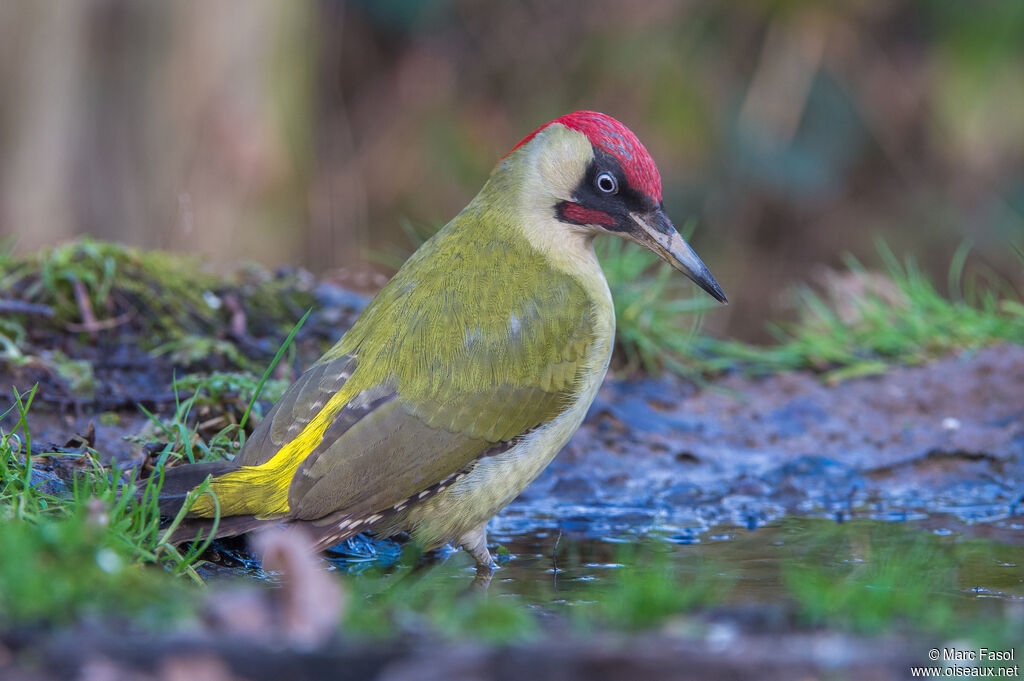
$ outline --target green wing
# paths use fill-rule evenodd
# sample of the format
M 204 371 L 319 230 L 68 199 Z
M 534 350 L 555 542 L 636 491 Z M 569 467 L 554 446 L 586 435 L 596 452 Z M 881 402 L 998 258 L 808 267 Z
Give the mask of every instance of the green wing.
M 338 392 L 350 376 L 354 367 L 353 357 L 346 355 L 329 361 L 322 359 L 301 375 L 286 391 L 261 421 L 235 460 L 240 466 L 260 466 L 268 461 L 285 445 L 297 436 L 323 408 L 332 395 Z
M 517 251 L 505 244 L 464 238 L 448 228 L 422 247 L 382 290 L 341 341 L 289 389 L 256 430 L 238 459 L 241 466 L 261 466 L 292 440 L 321 412 L 331 397 L 343 389 L 352 397 L 333 415 L 318 444 L 304 458 L 292 477 L 288 491 L 289 517 L 307 520 L 338 512 L 363 516 L 388 508 L 469 467 L 478 458 L 556 417 L 575 399 L 578 376 L 594 334 L 594 309 L 583 288 L 571 277 L 551 268 L 542 256 L 525 247 Z

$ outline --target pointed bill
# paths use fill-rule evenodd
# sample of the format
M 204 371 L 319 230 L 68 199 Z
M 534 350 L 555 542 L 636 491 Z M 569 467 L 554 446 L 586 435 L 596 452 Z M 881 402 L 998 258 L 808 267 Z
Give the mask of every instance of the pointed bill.
M 631 239 L 655 253 L 677 270 L 684 274 L 719 302 L 727 304 L 727 299 L 718 282 L 700 258 L 678 232 L 664 212 L 660 208 L 646 214 L 630 213 L 637 227 L 628 234 Z

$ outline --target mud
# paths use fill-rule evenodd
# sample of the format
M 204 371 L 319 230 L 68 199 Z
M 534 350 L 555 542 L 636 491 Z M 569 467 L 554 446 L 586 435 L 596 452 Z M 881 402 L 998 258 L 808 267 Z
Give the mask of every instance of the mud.
M 141 329 L 126 325 L 91 336 L 42 322 L 29 325 L 27 344 L 22 353 L 35 358 L 24 362 L 6 361 L 0 356 L 0 415 L 14 406 L 12 386 L 24 395 L 38 385 L 29 417 L 30 430 L 40 450 L 64 447 L 69 438 L 89 433 L 88 439 L 105 461 L 117 460 L 127 465 L 142 458 L 141 448 L 125 439 L 139 433 L 149 420 L 139 406 L 161 417 L 173 414 L 177 403 L 190 395 L 173 389 L 175 377 L 239 369 L 220 354 L 212 352 L 186 364 L 167 354 L 156 355 L 145 350 Z M 306 284 L 316 306 L 294 339 L 294 353 L 278 366 L 275 377 L 293 379 L 338 339 L 370 299 L 328 281 Z M 226 329 L 215 340 L 233 343 L 242 357 L 261 369 L 270 363 L 287 334 L 281 330 L 297 322 L 302 313 L 301 309 L 293 319 L 253 321 L 244 315 L 235 320 L 237 328 Z M 49 361 L 57 351 L 88 364 L 92 377 L 88 391 L 74 390 Z M 306 281 L 311 275 L 283 270 L 272 276 L 281 281 Z M 10 430 L 18 419 L 13 410 L 0 420 L 0 427 Z M 225 297 L 243 298 L 228 291 L 220 294 Z M 232 396 L 243 400 L 242 410 L 250 396 Z
M 209 678 L 274 678 L 250 663 L 266 659 L 313 679 L 321 669 L 359 669 L 358 678 L 424 678 L 417 670 L 429 669 L 438 678 L 749 678 L 823 678 L 906 678 L 910 663 L 925 664 L 921 637 L 879 639 L 796 626 L 783 584 L 786 561 L 806 564 L 821 557 L 793 538 L 816 536 L 839 524 L 900 525 L 933 538 L 980 538 L 1013 556 L 962 570 L 953 591 L 966 612 L 989 598 L 1010 609 L 1024 603 L 1024 585 L 1017 551 L 1024 543 L 1024 346 L 998 345 L 913 368 L 894 367 L 885 374 L 827 385 L 811 372 L 757 378 L 729 375 L 702 387 L 674 377 L 606 381 L 582 428 L 548 469 L 490 525 L 491 541 L 510 550 L 491 587 L 491 596 L 515 595 L 557 624 L 566 604 L 587 597 L 577 590 L 592 582 L 612 581 L 621 568 L 620 547 L 650 542 L 670 547 L 681 571 L 695 555 L 724 567 L 732 595 L 726 604 L 703 611 L 679 631 L 597 641 L 537 642 L 526 649 L 404 644 L 379 649 L 349 645 L 302 654 L 268 650 L 257 656 L 231 640 L 146 640 L 144 661 L 126 651 L 123 637 L 101 638 L 89 645 L 67 644 L 58 634 L 35 637 L 25 645 L 42 660 L 37 678 L 63 678 L 65 669 L 107 664 L 124 678 L 166 678 L 141 675 L 142 665 L 196 655 L 215 660 L 221 671 Z M 90 396 L 73 395 L 59 378 L 39 366 L 0 366 L 0 414 L 12 402 L 7 386 L 41 385 L 30 418 L 34 451 L 81 447 L 83 438 L 105 456 L 130 466 L 144 457 L 141 446 L 125 439 L 146 426 L 137 402 L 165 417 L 175 408 L 171 376 L 184 368 L 143 353 L 129 335 L 105 340 L 98 346 L 78 335 L 48 342 L 92 364 L 98 386 Z M 298 338 L 299 353 L 281 374 L 292 378 L 337 337 L 366 300 L 327 283 L 315 289 L 320 307 Z M 394 562 L 400 553 L 392 546 L 355 541 L 334 554 L 334 563 L 348 571 Z M 237 548 L 228 547 L 204 574 L 216 577 L 260 573 Z M 438 559 L 434 579 L 468 581 L 470 565 L 466 555 Z M 40 467 L 36 481 L 59 488 L 70 470 Z M 245 345 L 255 358 L 266 357 L 275 340 L 266 337 Z M 20 644 L 8 634 L 0 650 L 0 673 Z M 877 548 L 898 548 L 910 535 L 884 535 Z M 712 652 L 718 644 L 739 655 Z
M 491 525 L 493 534 L 507 536 L 555 519 L 565 531 L 596 536 L 665 531 L 681 542 L 693 542 L 722 525 L 755 528 L 788 514 L 818 515 L 841 520 L 859 516 L 898 520 L 943 513 L 963 524 L 1019 522 L 1024 483 L 1024 346 L 1001 345 L 916 368 L 895 367 L 884 375 L 850 380 L 828 387 L 809 372 L 759 378 L 728 377 L 700 391 L 682 380 L 607 381 L 579 432 L 546 472 Z
M 666 531 L 682 542 L 692 542 L 722 525 L 755 528 L 787 514 L 818 515 L 841 520 L 855 515 L 897 520 L 944 513 L 965 524 L 1000 523 L 1018 514 L 1024 492 L 1024 346 L 999 345 L 918 367 L 894 367 L 884 375 L 851 379 L 830 387 L 809 371 L 758 378 L 728 376 L 700 389 L 680 378 L 607 379 L 582 427 L 552 464 L 491 526 L 491 534 L 508 538 L 557 521 L 565 531 L 593 537 Z M 165 360 L 150 358 L 128 340 L 105 349 L 65 346 L 71 356 L 92 362 L 99 387 L 90 397 L 72 396 L 62 382 L 40 368 L 8 366 L 0 371 L 0 385 L 17 385 L 23 393 L 35 381 L 40 385 L 29 421 L 37 451 L 74 444 L 75 435 L 84 435 L 103 456 L 129 464 L 144 456 L 140 446 L 126 438 L 139 432 L 148 422 L 138 403 L 164 417 L 173 412 L 176 396 L 170 387 L 177 367 Z M 299 337 L 300 356 L 283 374 L 293 376 L 317 356 L 363 301 L 336 287 L 320 287 L 318 292 L 325 305 Z M 1 391 L 0 413 L 12 402 L 10 391 Z M 12 427 L 15 415 L 9 414 L 3 426 Z
M 854 678 L 864 681 L 885 681 L 908 678 L 906 671 L 915 660 L 904 640 L 845 640 L 821 633 L 753 637 L 743 643 L 741 656 L 726 654 L 728 643 L 712 634 L 707 638 L 686 640 L 675 636 L 628 637 L 600 636 L 585 642 L 580 640 L 550 641 L 528 646 L 490 647 L 477 644 L 444 647 L 434 644 L 394 645 L 341 643 L 324 650 L 298 651 L 272 647 L 257 656 L 246 642 L 222 641 L 175 636 L 159 642 L 136 636 L 113 639 L 86 633 L 73 639 L 65 636 L 49 642 L 39 655 L 48 662 L 32 673 L 4 678 L 0 661 L 0 678 L 39 681 L 79 678 L 142 681 L 170 681 L 196 677 L 212 681 L 274 681 L 285 678 L 296 681 L 330 679 L 341 681 L 447 681 L 457 679 L 488 681 L 597 681 L 631 679 L 686 681 L 758 679 L 765 681 L 789 681 L 793 679 Z

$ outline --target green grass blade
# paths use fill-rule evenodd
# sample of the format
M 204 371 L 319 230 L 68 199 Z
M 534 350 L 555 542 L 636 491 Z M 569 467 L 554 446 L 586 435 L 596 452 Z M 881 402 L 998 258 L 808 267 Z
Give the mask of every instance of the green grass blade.
M 299 331 L 311 313 L 313 308 L 309 308 L 303 316 L 294 326 L 277 352 L 271 363 L 265 371 L 256 387 L 254 394 L 247 407 L 240 421 L 238 428 L 240 432 L 242 432 L 248 420 L 250 414 L 265 384 Z

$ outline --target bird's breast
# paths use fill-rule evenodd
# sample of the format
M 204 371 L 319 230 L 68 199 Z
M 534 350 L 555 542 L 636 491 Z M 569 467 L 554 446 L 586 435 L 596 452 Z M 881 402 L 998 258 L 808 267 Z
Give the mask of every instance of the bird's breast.
M 615 324 L 613 307 L 604 276 L 586 285 L 591 306 L 593 340 L 581 365 L 569 402 L 563 411 L 552 420 L 533 429 L 518 438 L 513 446 L 502 452 L 481 458 L 467 474 L 446 490 L 415 510 L 410 517 L 418 540 L 427 546 L 439 545 L 454 540 L 491 518 L 520 494 L 550 463 L 580 426 L 602 383 L 611 357 Z

